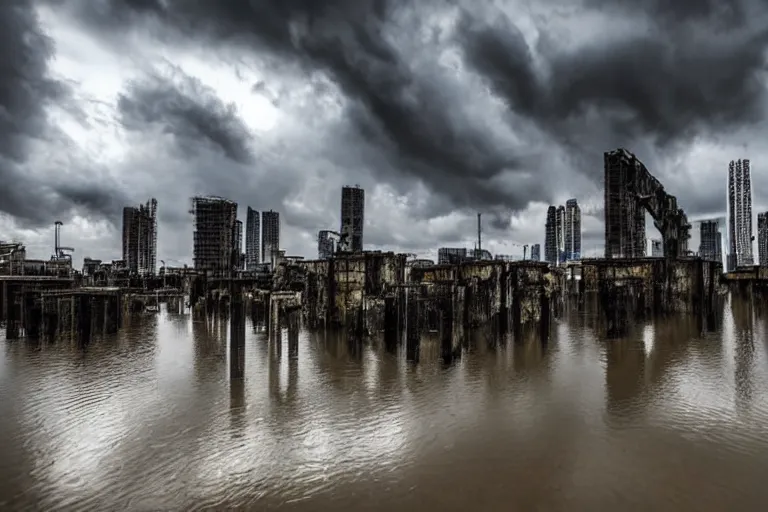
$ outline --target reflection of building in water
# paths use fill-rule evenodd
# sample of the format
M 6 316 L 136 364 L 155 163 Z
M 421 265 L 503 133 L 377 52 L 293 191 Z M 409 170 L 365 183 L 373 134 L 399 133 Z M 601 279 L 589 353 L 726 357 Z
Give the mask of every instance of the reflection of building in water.
M 605 341 L 606 367 L 605 373 L 606 385 L 606 409 L 609 414 L 624 417 L 628 416 L 633 410 L 637 410 L 637 401 L 644 388 L 645 358 L 645 345 L 642 336 L 642 332 L 631 331 L 629 339 Z

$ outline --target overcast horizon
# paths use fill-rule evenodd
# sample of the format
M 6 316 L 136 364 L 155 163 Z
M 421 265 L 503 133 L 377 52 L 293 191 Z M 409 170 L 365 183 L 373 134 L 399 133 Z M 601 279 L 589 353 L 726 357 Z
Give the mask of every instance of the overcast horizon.
M 766 109 L 767 92 L 768 4 L 761 0 L 712 0 L 668 2 L 653 0 L 450 1 L 336 0 L 325 1 L 209 0 L 9 0 L 0 4 L 4 72 L 0 89 L 0 238 L 25 242 L 30 258 L 48 258 L 53 250 L 53 221 L 63 220 L 62 243 L 75 247 L 74 261 L 79 268 L 84 256 L 106 260 L 121 259 L 121 209 L 158 199 L 158 261 L 192 263 L 192 195 L 219 195 L 237 202 L 241 221 L 247 207 L 281 212 L 281 245 L 287 254 L 316 257 L 318 229 L 339 229 L 340 187 L 358 184 L 366 190 L 364 247 L 412 253 L 435 259 L 438 246 L 474 246 L 477 212 L 483 212 L 483 247 L 494 253 L 522 255 L 522 244 L 543 244 L 547 206 L 575 197 L 582 207 L 583 256 L 601 255 L 603 247 L 603 153 L 623 146 L 635 154 L 674 196 L 692 221 L 725 216 L 728 162 L 746 158 L 752 161 L 754 230 L 758 212 L 768 210 L 768 176 L 760 170 L 768 159 Z M 698 249 L 698 232 L 694 228 L 691 249 Z M 649 222 L 648 238 L 659 236 Z

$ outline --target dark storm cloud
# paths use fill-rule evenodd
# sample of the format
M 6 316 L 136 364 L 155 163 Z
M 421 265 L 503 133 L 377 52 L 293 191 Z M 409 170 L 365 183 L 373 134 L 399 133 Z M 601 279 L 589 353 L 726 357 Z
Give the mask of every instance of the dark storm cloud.
M 194 151 L 198 144 L 203 143 L 222 152 L 225 156 L 239 163 L 248 164 L 253 162 L 253 156 L 249 148 L 250 133 L 237 113 L 236 106 L 224 104 L 215 93 L 195 79 L 177 72 L 175 81 L 156 77 L 146 81 L 132 83 L 126 92 L 120 95 L 118 102 L 118 109 L 122 123 L 128 129 L 142 131 L 149 125 L 159 125 L 167 133 L 173 134 L 180 145 L 187 150 Z
M 57 169 L 30 168 L 29 161 L 31 146 L 34 142 L 54 143 L 66 140 L 65 136 L 50 126 L 45 107 L 53 103 L 60 103 L 65 109 L 69 104 L 70 89 L 67 85 L 48 76 L 48 62 L 54 50 L 51 40 L 43 34 L 31 2 L 26 0 L 9 0 L 0 3 L 0 184 L 0 211 L 15 217 L 22 224 L 36 226 L 50 222 L 56 216 L 70 213 L 73 209 L 102 214 L 111 212 L 117 195 L 96 185 L 67 182 L 60 185 L 56 176 L 41 176 L 41 171 L 55 173 Z
M 439 77 L 414 72 L 409 56 L 394 45 L 404 29 L 398 25 L 403 13 L 416 16 L 427 3 L 404 3 L 385 0 L 336 0 L 321 2 L 306 0 L 269 1 L 265 0 L 191 1 L 172 0 L 147 4 L 114 0 L 98 8 L 89 2 L 62 2 L 74 8 L 80 20 L 90 24 L 93 30 L 120 30 L 124 19 L 144 15 L 148 26 L 159 23 L 166 38 L 169 28 L 190 39 L 204 39 L 272 54 L 298 62 L 307 70 L 326 72 L 349 98 L 349 120 L 370 143 L 388 152 L 391 165 L 384 169 L 372 168 L 381 180 L 396 180 L 389 169 L 423 181 L 434 191 L 450 197 L 455 205 L 467 207 L 483 204 L 521 210 L 532 200 L 549 196 L 548 190 L 540 181 L 523 178 L 506 190 L 490 180 L 503 174 L 515 183 L 515 172 L 531 172 L 530 155 L 498 142 L 486 125 L 469 123 L 457 106 L 467 100 L 443 85 Z
M 610 149 L 617 142 L 628 145 L 643 136 L 649 136 L 661 147 L 713 130 L 726 130 L 730 127 L 761 119 L 766 90 L 760 79 L 766 68 L 765 52 L 768 41 L 768 25 L 749 27 L 746 23 L 726 28 L 721 27 L 721 18 L 706 16 L 722 9 L 706 2 L 621 2 L 617 5 L 595 0 L 587 3 L 601 4 L 605 7 L 643 12 L 643 7 L 690 20 L 689 24 L 667 25 L 657 21 L 654 29 L 638 34 L 630 34 L 613 41 L 599 40 L 592 44 L 543 55 L 547 69 L 546 78 L 536 70 L 532 51 L 513 22 L 499 12 L 495 25 L 478 24 L 467 12 L 459 26 L 467 63 L 488 79 L 497 93 L 504 97 L 513 111 L 526 116 L 566 143 L 582 140 L 571 121 L 577 121 L 582 130 L 591 131 L 584 114 L 597 111 L 599 122 L 607 125 L 613 140 L 605 140 L 602 149 Z

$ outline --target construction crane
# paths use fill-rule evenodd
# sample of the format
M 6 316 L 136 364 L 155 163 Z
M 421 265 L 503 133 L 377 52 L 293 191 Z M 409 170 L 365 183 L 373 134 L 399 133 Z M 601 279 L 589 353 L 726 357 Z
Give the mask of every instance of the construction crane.
M 61 236 L 60 229 L 63 224 L 62 222 L 57 220 L 54 224 L 55 229 L 54 232 L 55 237 L 54 254 L 51 259 L 54 260 L 72 260 L 72 254 L 67 254 L 75 251 L 75 249 L 70 247 L 64 247 L 60 245 L 61 240 Z

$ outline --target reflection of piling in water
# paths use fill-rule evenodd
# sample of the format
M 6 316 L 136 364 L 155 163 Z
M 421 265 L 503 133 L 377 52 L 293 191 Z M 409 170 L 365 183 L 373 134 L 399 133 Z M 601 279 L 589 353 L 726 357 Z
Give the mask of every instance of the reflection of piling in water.
M 289 310 L 287 314 L 288 324 L 288 348 L 289 358 L 293 359 L 297 358 L 299 349 L 298 345 L 300 324 L 300 318 L 301 312 L 297 307 Z
M 415 289 L 409 289 L 406 298 L 406 351 L 407 359 L 411 361 L 418 362 L 420 349 L 421 325 L 421 302 Z

